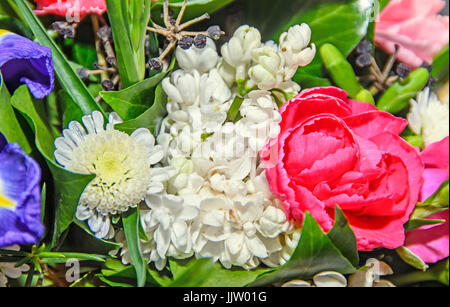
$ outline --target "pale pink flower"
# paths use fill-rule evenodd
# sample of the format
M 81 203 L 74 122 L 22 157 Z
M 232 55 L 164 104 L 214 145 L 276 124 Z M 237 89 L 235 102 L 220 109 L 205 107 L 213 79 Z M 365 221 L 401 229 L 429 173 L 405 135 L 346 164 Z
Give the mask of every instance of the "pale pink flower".
M 429 219 L 441 219 L 447 222 L 434 225 L 427 225 L 414 230 L 407 233 L 405 246 L 427 263 L 434 263 L 449 256 L 449 210 L 438 213 L 429 217 Z M 431 144 L 420 154 L 425 164 L 424 179 L 424 183 L 422 188 L 420 201 L 423 202 L 436 191 L 445 180 L 449 178 L 449 136 L 441 141 Z
M 375 43 L 391 55 L 394 51 L 396 45 L 400 46 L 397 59 L 401 62 L 413 68 L 419 67 L 425 62 L 431 65 L 433 58 L 449 41 L 449 17 L 438 15 L 445 5 L 445 1 L 439 0 L 391 0 L 381 13 L 375 27 Z

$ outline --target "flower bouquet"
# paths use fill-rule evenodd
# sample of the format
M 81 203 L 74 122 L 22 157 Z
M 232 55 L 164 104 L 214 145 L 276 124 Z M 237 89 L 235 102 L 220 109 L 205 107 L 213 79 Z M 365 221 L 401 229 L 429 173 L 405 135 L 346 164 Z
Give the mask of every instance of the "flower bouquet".
M 448 17 L 442 11 L 445 1 L 397 0 L 295 1 L 205 0 L 191 1 L 145 0 L 65 0 L 51 1 L 1 0 L 0 15 L 0 286 L 229 287 L 259 286 L 292 287 L 387 287 L 409 285 L 448 285 L 449 181 Z

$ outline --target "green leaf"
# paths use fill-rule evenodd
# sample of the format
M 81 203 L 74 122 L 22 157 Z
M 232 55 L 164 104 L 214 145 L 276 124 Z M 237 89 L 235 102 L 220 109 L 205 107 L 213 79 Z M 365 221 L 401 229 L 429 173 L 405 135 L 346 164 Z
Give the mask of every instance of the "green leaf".
M 25 0 L 17 0 L 16 2 L 21 12 L 27 21 L 29 26 L 40 44 L 48 47 L 51 49 L 53 58 L 55 72 L 61 86 L 65 89 L 72 99 L 80 108 L 84 114 L 89 114 L 96 110 L 101 112 L 105 117 L 105 113 L 94 99 L 76 73 L 72 68 L 65 56 L 56 44 L 49 36 L 47 32 L 39 20 L 35 15 Z
M 156 89 L 155 94 L 155 99 L 153 104 L 150 108 L 137 118 L 115 125 L 115 128 L 126 133 L 130 134 L 134 131 L 139 128 L 147 128 L 155 135 L 157 134 L 163 119 L 167 113 L 166 109 L 167 97 L 162 88 L 162 84 L 159 84 Z
M 277 269 L 262 275 L 253 285 L 258 286 L 264 285 L 275 282 L 284 281 L 294 278 L 310 278 L 320 272 L 331 270 L 339 272 L 343 274 L 349 274 L 355 272 L 356 268 L 352 264 L 334 244 L 331 238 L 324 234 L 320 227 L 308 211 L 305 215 L 301 236 L 297 247 L 293 254 L 287 263 Z M 338 217 L 339 221 L 333 228 L 347 230 L 343 222 L 343 215 Z M 344 242 L 347 244 L 353 240 L 344 239 L 335 233 L 332 237 L 337 242 Z M 350 248 L 346 247 L 346 253 L 349 253 Z M 333 230 L 336 232 L 341 230 Z
M 105 262 L 105 257 L 107 257 L 103 255 L 89 254 L 85 253 L 67 252 L 42 252 L 38 254 L 38 256 L 43 262 L 48 263 L 60 263 L 67 262 L 67 260 L 72 258 L 81 261 L 88 261 Z
M 247 270 L 234 267 L 230 269 L 226 269 L 219 263 L 212 264 L 211 260 L 205 259 L 198 259 L 192 258 L 190 259 L 181 260 L 169 259 L 170 269 L 173 276 L 173 281 L 169 286 L 177 286 L 208 287 L 242 287 L 252 283 L 262 274 L 274 270 L 271 268 L 259 268 L 252 270 Z
M 145 75 L 145 38 L 146 28 L 150 18 L 150 0 L 134 0 L 137 2 L 131 5 L 127 1 L 115 0 L 106 0 L 107 10 L 112 30 L 115 46 L 118 68 L 123 88 L 126 88 L 144 79 Z M 136 8 L 131 11 L 129 7 Z
M 448 210 L 449 204 L 449 181 L 448 179 L 440 185 L 437 191 L 426 200 L 422 203 L 418 203 L 415 209 L 411 215 L 409 220 L 405 227 L 406 231 L 408 232 L 422 226 L 438 224 L 446 221 L 443 220 L 435 219 L 428 219 L 428 217 L 441 212 Z
M 160 73 L 123 90 L 119 91 L 100 92 L 100 95 L 107 104 L 125 121 L 131 120 L 136 118 L 142 114 L 153 104 L 155 97 L 155 89 L 162 79 L 164 79 L 168 72 Z
M 336 247 L 338 247 L 344 257 L 348 259 L 355 268 L 359 265 L 359 256 L 357 248 L 357 242 L 356 237 L 347 220 L 343 213 L 338 206 L 335 206 L 335 222 L 333 228 L 329 231 L 327 235 Z
M 102 285 L 98 278 L 97 277 L 93 272 L 88 272 L 90 273 L 86 274 L 78 280 L 70 285 L 69 287 L 84 287 L 82 288 L 91 287 L 98 287 L 101 285 Z
M 130 265 L 124 265 L 120 260 L 116 259 L 108 258 L 106 261 L 105 266 L 106 268 L 101 271 L 103 276 L 109 280 L 113 282 L 121 282 L 134 285 L 136 284 L 136 273 L 134 268 Z M 147 271 L 146 286 L 151 286 L 168 285 L 171 281 L 169 277 L 153 270 L 149 268 Z
M 48 127 L 35 109 L 35 106 L 27 87 L 24 85 L 18 88 L 11 99 L 11 104 L 29 120 L 30 125 L 34 131 L 36 147 L 46 160 L 52 174 L 55 187 L 55 199 L 56 205 L 55 222 L 51 247 L 55 246 L 59 238 L 63 232 L 73 221 L 80 196 L 86 186 L 94 177 L 93 175 L 83 175 L 70 172 L 58 165 L 53 156 L 54 150 L 54 139 Z
M 30 155 L 31 151 L 31 147 L 16 117 L 14 110 L 11 105 L 10 100 L 10 95 L 3 81 L 2 75 L 0 71 L 0 132 L 4 135 L 8 142 L 13 143 L 18 143 L 21 147 L 24 152 Z
M 62 102 L 63 110 L 63 122 L 62 124 L 63 128 L 67 128 L 69 123 L 72 121 L 76 121 L 81 122 L 83 115 L 84 115 L 82 111 L 67 93 L 65 90 L 61 90 L 57 92 L 57 96 L 58 100 Z
M 322 70 L 323 65 L 319 56 L 317 55 L 312 62 L 308 65 L 304 67 L 299 67 L 296 73 L 292 79 L 296 82 L 301 85 L 303 89 L 308 88 L 324 86 L 324 87 L 333 85 L 325 75 Z
M 137 282 L 138 287 L 142 287 L 145 285 L 147 276 L 147 263 L 142 254 L 141 247 L 140 248 L 139 229 L 140 217 L 138 208 L 130 209 L 125 213 L 122 216 L 124 231 L 131 259 L 132 264 L 136 272 Z
M 200 16 L 205 13 L 212 14 L 234 1 L 235 0 L 189 0 L 187 6 L 184 16 L 183 21 L 188 21 Z M 161 25 L 164 23 L 161 16 L 163 9 L 163 0 L 159 0 L 159 1 L 152 3 L 151 15 L 153 21 Z M 182 0 L 172 0 L 169 4 L 170 9 L 174 12 L 175 19 L 178 14 L 181 8 L 184 1 Z
M 95 235 L 90 229 L 86 222 L 78 220 L 79 219 L 74 219 L 74 224 L 75 224 L 96 240 L 95 242 L 101 242 L 102 246 L 107 251 L 116 250 L 121 248 L 121 245 L 117 243 L 101 239 L 95 237 Z M 92 249 L 92 242 L 90 246 Z
M 197 287 L 202 282 L 208 278 L 212 273 L 214 268 L 214 264 L 212 259 L 206 258 L 201 259 L 195 259 L 191 261 L 187 262 L 176 262 L 172 261 L 170 262 L 171 270 L 173 277 L 173 282 L 169 285 L 172 287 Z
M 90 69 L 94 68 L 93 65 L 94 62 L 97 61 L 97 53 L 95 48 L 88 45 L 83 44 L 79 43 L 75 43 L 73 46 L 72 50 L 73 60 L 80 65 L 86 68 Z
M 435 57 L 433 60 L 431 73 L 433 77 L 434 78 L 435 78 L 439 81 L 441 81 L 447 77 L 448 79 L 449 71 L 449 44 L 447 44 Z
M 32 33 L 30 29 L 21 21 L 20 20 L 15 18 L 10 15 L 2 15 L 1 10 L 0 13 L 0 29 L 8 30 L 9 31 L 24 36 L 28 38 L 32 38 Z

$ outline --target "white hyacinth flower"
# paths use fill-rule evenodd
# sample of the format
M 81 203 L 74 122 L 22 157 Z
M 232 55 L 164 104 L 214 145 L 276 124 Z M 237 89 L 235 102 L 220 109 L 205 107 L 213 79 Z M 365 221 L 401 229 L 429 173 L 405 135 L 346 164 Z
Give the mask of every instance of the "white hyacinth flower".
M 289 80 L 293 77 L 299 66 L 303 67 L 309 64 L 314 58 L 316 51 L 315 44 L 311 44 L 311 47 L 308 47 L 311 37 L 311 29 L 307 24 L 303 23 L 304 24 L 292 26 L 287 32 L 285 32 L 280 36 L 279 43 L 279 49 L 284 59 L 286 67 L 285 76 L 284 75 L 285 80 Z
M 251 91 L 244 100 L 241 106 L 241 111 L 242 118 L 237 123 L 239 134 L 248 140 L 248 144 L 253 153 L 257 153 L 268 143 L 270 139 L 277 137 L 280 131 L 279 124 L 281 121 L 281 116 L 278 110 L 278 108 L 270 92 L 264 91 Z
M 207 38 L 206 46 L 203 48 L 197 48 L 194 44 L 188 49 L 186 50 L 178 46 L 176 49 L 176 57 L 178 65 L 184 70 L 188 71 L 191 70 L 196 70 L 202 73 L 206 73 L 216 66 L 219 58 L 216 46 L 213 40 L 209 38 Z
M 170 77 L 166 78 L 162 81 L 162 85 L 165 92 L 169 98 L 169 103 L 176 103 L 180 104 L 179 109 L 183 110 L 184 107 L 193 106 L 198 106 L 210 103 L 218 102 L 222 103 L 228 100 L 231 96 L 231 92 L 220 75 L 217 69 L 213 69 L 207 74 L 201 74 L 196 70 L 189 71 L 179 70 L 175 71 Z M 177 112 L 168 109 L 170 114 Z M 175 118 L 173 120 L 179 120 L 181 119 Z
M 162 85 L 164 92 L 168 95 L 169 101 L 189 106 L 198 104 L 199 99 L 200 95 L 200 73 L 196 70 L 188 72 L 183 70 L 178 70 L 173 72 L 170 77 L 166 78 L 162 81 Z
M 449 105 L 444 103 L 440 102 L 437 96 L 434 92 L 430 92 L 430 88 L 427 88 L 419 93 L 416 100 L 410 100 L 411 108 L 407 116 L 409 126 L 414 133 L 423 137 L 425 147 L 433 143 L 441 140 L 448 136 L 449 136 Z
M 163 194 L 161 195 L 148 195 L 145 199 L 146 203 L 151 210 L 143 216 L 144 225 L 146 233 L 153 233 L 153 239 L 156 245 L 156 249 L 151 253 L 157 253 L 158 259 L 164 259 L 168 256 L 177 256 L 179 259 L 181 255 L 189 256 L 193 254 L 191 238 L 189 234 L 190 221 L 196 218 L 199 212 L 198 208 L 183 203 L 183 198 L 173 195 Z M 160 263 L 158 269 L 162 269 L 161 266 L 162 260 Z
M 217 65 L 217 69 L 220 75 L 229 88 L 232 88 L 233 85 L 236 80 L 236 69 L 225 61 L 222 57 Z
M 104 119 L 100 112 L 96 111 L 89 115 L 83 116 L 82 120 L 84 127 L 76 120 L 69 123 L 68 129 L 63 130 L 63 137 L 56 138 L 55 143 L 56 150 L 54 154 L 57 162 L 70 171 L 82 174 L 92 174 L 96 177 L 87 185 L 80 198 L 76 213 L 76 217 L 80 220 L 87 220 L 90 228 L 98 238 L 112 238 L 115 230 L 112 226 L 110 216 L 126 211 L 131 207 L 136 207 L 144 198 L 148 190 L 162 190 L 162 184 L 158 181 L 158 177 L 151 174 L 156 171 L 151 166 L 160 162 L 164 155 L 163 148 L 159 145 L 155 145 L 155 139 L 148 129 L 138 129 L 130 135 L 114 129 L 114 124 L 122 122 L 115 112 L 109 115 L 109 122 L 104 130 Z M 165 168 L 159 171 L 166 172 Z
M 270 90 L 274 88 L 278 88 L 282 83 L 284 79 L 284 59 L 270 46 L 263 46 L 263 47 L 255 49 L 252 54 L 254 65 L 249 68 L 248 73 L 250 78 L 253 83 L 257 85 L 259 89 L 264 90 Z
M 247 65 L 251 63 L 253 50 L 260 47 L 261 43 L 261 35 L 259 31 L 255 28 L 251 27 L 247 25 L 243 25 L 236 30 L 233 36 L 229 41 L 230 42 L 224 44 L 221 49 L 221 53 L 225 61 L 236 69 L 236 73 L 235 80 L 246 80 L 246 75 Z
M 16 267 L 16 262 L 0 262 L 0 288 L 2 287 L 6 287 L 8 282 L 8 278 L 16 279 L 20 277 L 21 276 L 23 272 L 27 272 L 29 270 L 29 266 L 25 264 L 21 265 L 22 266 Z M 16 244 L 15 245 L 4 247 L 5 250 L 18 251 L 20 250 L 20 246 Z

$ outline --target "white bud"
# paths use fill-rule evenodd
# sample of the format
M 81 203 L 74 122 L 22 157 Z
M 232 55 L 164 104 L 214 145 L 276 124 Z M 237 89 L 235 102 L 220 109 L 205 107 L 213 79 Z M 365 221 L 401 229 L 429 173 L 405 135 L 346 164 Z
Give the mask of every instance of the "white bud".
M 261 35 L 259 31 L 255 28 L 251 27 L 247 25 L 243 25 L 237 29 L 230 41 L 222 46 L 221 51 L 223 57 L 227 63 L 236 68 L 236 80 L 245 80 L 246 76 L 246 67 L 250 62 L 252 58 L 252 54 L 254 49 L 260 47 L 261 43 Z
M 286 67 L 285 80 L 291 79 L 297 70 L 299 66 L 307 66 L 313 59 L 316 52 L 316 48 L 314 44 L 308 47 L 311 37 L 311 30 L 307 24 L 303 24 L 301 25 L 295 25 L 281 35 L 279 40 L 280 44 L 279 49 L 285 61 Z
M 253 61 L 255 64 L 248 71 L 249 76 L 252 81 L 257 85 L 259 89 L 264 90 L 268 90 L 279 87 L 283 81 L 283 67 L 284 61 L 279 55 L 272 47 L 268 46 L 264 46 L 253 51 Z
M 200 49 L 193 45 L 187 50 L 177 47 L 176 52 L 176 56 L 177 62 L 180 67 L 185 70 L 196 70 L 202 73 L 209 72 L 212 68 L 216 66 L 219 58 L 216 47 L 214 41 L 207 37 L 207 42 L 205 47 Z
M 162 85 L 165 92 L 170 100 L 180 104 L 191 105 L 197 103 L 199 95 L 200 75 L 198 71 L 194 70 L 190 72 L 186 72 L 182 70 L 176 70 L 170 77 L 166 78 L 162 81 Z
M 218 72 L 222 78 L 229 88 L 231 88 L 235 81 L 236 73 L 236 69 L 225 61 L 223 58 L 221 58 L 217 67 Z

